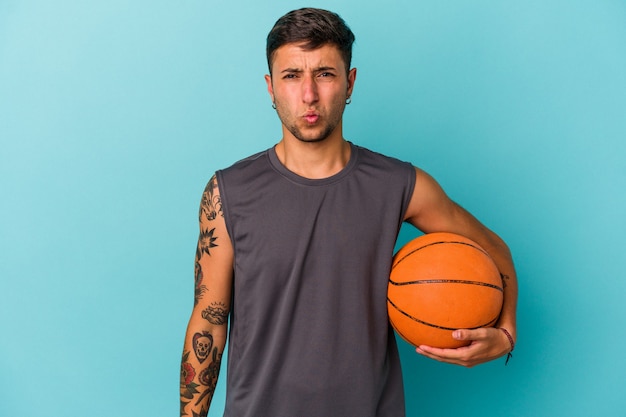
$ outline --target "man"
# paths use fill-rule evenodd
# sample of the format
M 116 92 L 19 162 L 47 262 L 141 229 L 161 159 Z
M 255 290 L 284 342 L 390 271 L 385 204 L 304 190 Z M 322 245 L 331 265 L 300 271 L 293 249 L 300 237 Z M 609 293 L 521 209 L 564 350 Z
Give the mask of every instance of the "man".
M 181 415 L 206 415 L 213 394 L 228 333 L 230 337 L 225 417 L 398 416 L 405 415 L 402 379 L 397 345 L 387 317 L 386 290 L 395 241 L 403 220 L 427 233 L 442 231 L 457 233 L 475 240 L 491 254 L 506 281 L 503 312 L 496 327 L 455 331 L 452 337 L 472 343 L 456 350 L 419 346 L 416 352 L 437 360 L 470 367 L 509 353 L 514 344 L 517 284 L 510 252 L 502 240 L 449 199 L 432 177 L 409 164 L 369 151 L 343 139 L 342 114 L 350 99 L 356 79 L 356 69 L 350 67 L 353 34 L 338 15 L 324 10 L 300 9 L 281 17 L 267 37 L 267 53 L 270 75 L 265 76 L 269 94 L 281 122 L 283 137 L 274 147 L 217 172 L 207 184 L 200 207 L 200 234 L 196 255 L 195 305 L 187 329 L 181 372 Z

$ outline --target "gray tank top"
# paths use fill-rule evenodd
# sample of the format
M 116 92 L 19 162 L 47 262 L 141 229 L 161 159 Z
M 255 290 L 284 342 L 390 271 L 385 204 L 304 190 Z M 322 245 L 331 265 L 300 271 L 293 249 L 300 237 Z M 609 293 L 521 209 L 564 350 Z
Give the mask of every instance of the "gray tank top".
M 405 415 L 401 369 L 395 338 L 387 318 L 386 293 L 394 245 L 415 184 L 415 171 L 411 165 L 352 144 L 351 157 L 345 168 L 333 177 L 317 180 L 303 178 L 285 168 L 279 161 L 273 148 L 243 160 L 217 174 L 227 228 L 235 250 L 233 294 L 230 326 L 225 417 L 397 417 Z

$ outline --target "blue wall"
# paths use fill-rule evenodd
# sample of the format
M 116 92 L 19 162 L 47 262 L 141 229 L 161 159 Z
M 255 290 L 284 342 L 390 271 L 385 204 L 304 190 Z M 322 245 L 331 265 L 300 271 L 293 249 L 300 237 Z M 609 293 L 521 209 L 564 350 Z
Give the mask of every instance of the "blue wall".
M 1 0 L 0 9 L 0 416 L 173 416 L 178 412 L 179 367 L 185 326 L 193 301 L 193 264 L 200 194 L 213 171 L 277 142 L 281 129 L 265 92 L 264 38 L 274 21 L 288 10 L 306 5 L 292 2 L 223 1 Z M 345 116 L 345 136 L 356 143 L 412 162 L 433 174 L 453 198 L 502 235 L 514 252 L 520 280 L 519 346 L 507 368 L 502 360 L 467 370 L 421 358 L 402 343 L 409 416 L 623 416 L 626 409 L 625 298 L 626 168 L 626 2 L 620 0 L 424 1 L 370 2 L 339 0 L 314 3 L 341 13 L 357 35 L 354 63 L 359 69 L 355 93 Z M 223 405 L 223 379 L 214 403 Z M 400 244 L 416 234 L 403 228 Z

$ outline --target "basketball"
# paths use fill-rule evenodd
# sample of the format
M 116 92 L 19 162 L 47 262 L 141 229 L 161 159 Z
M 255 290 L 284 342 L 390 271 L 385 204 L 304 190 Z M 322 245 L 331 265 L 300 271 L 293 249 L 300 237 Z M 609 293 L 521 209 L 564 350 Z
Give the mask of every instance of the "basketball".
M 490 256 L 477 244 L 471 240 L 459 235 L 448 233 L 431 233 L 419 237 L 409 242 L 400 249 L 393 258 L 388 288 L 387 304 L 390 323 L 397 333 L 405 340 L 414 346 L 425 345 L 441 348 L 456 348 L 469 344 L 469 341 L 458 341 L 452 338 L 452 331 L 458 329 L 471 329 L 493 326 L 499 318 L 503 301 L 503 285 L 499 271 Z

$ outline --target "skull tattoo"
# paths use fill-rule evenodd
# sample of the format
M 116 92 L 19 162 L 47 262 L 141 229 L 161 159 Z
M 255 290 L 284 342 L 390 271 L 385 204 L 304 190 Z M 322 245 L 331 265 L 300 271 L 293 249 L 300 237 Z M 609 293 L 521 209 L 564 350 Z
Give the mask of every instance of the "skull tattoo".
M 209 357 L 210 352 L 213 345 L 213 338 L 211 334 L 205 331 L 201 333 L 196 333 L 193 337 L 193 348 L 196 356 L 199 362 L 202 363 Z

